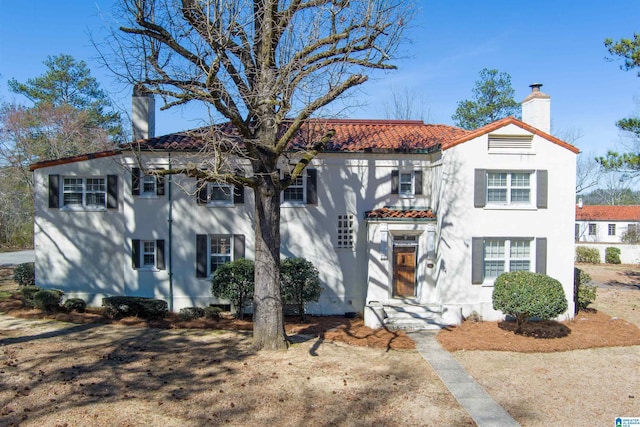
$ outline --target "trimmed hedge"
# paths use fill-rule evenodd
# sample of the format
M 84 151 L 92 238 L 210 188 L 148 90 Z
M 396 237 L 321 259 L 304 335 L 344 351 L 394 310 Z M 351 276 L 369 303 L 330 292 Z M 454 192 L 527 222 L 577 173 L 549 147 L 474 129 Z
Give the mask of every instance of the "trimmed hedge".
M 584 310 L 593 302 L 594 302 L 597 296 L 597 287 L 589 284 L 592 280 L 591 276 L 587 273 L 581 269 L 577 269 L 578 271 L 578 286 L 576 298 L 577 308 L 579 310 Z
M 19 264 L 15 267 L 14 272 L 14 279 L 19 286 L 35 286 L 35 267 L 33 262 Z
M 116 318 L 134 316 L 146 319 L 158 319 L 166 317 L 168 313 L 168 306 L 167 301 L 150 298 L 127 296 L 115 296 L 103 298 L 102 304 L 105 308 L 105 312 L 108 316 Z
M 178 318 L 183 321 L 188 321 L 204 317 L 205 316 L 205 312 L 204 308 L 198 307 L 187 307 L 185 308 L 181 308 L 178 314 Z
M 219 320 L 223 311 L 223 309 L 219 307 L 212 306 L 208 306 L 204 308 L 204 316 L 206 319 L 215 320 Z
M 522 325 L 527 318 L 535 317 L 546 320 L 556 317 L 567 310 L 568 304 L 564 291 L 560 282 L 546 275 L 524 271 L 502 273 L 496 280 L 492 296 L 494 309 L 514 317 L 517 325 L 516 333 L 522 333 Z
M 83 299 L 79 298 L 70 298 L 64 302 L 63 306 L 67 311 L 72 312 L 70 311 L 75 311 L 79 313 L 84 313 L 86 310 L 86 303 Z
M 576 262 L 583 263 L 587 263 L 598 264 L 601 262 L 600 255 L 598 249 L 581 246 L 577 246 L 576 249 Z
M 61 300 L 64 294 L 62 291 L 58 290 L 48 289 L 43 289 L 45 290 L 40 290 L 33 295 L 33 303 L 34 307 L 42 310 L 51 312 L 56 311 L 60 308 Z
M 22 300 L 23 306 L 32 308 L 35 307 L 33 299 L 34 295 L 42 289 L 36 286 L 25 286 L 20 289 L 20 292 Z
M 614 247 L 607 247 L 605 251 L 605 262 L 609 264 L 619 264 L 621 263 L 620 256 L 621 252 L 620 248 Z

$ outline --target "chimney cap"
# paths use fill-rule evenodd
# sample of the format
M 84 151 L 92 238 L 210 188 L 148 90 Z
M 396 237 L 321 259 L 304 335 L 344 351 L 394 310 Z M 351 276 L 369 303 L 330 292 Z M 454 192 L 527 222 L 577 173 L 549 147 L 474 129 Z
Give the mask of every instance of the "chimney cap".
M 540 83 L 536 82 L 528 86 L 532 88 L 531 94 L 530 92 L 527 97 L 523 100 L 523 104 L 535 98 L 542 99 L 550 99 L 550 96 L 542 92 L 540 89 L 543 85 L 544 84 Z
M 528 86 L 532 88 L 532 92 L 539 92 L 541 87 L 544 85 L 541 83 L 537 83 L 537 82 L 530 85 Z

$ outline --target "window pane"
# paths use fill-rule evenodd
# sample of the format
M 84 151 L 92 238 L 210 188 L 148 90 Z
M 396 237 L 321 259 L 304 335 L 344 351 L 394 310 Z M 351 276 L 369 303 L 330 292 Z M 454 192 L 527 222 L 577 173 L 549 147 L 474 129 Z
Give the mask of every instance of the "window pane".
M 512 187 L 529 187 L 530 178 L 530 174 L 528 173 L 512 173 L 512 179 L 511 183 Z
M 491 240 L 485 242 L 485 259 L 494 259 L 496 258 L 503 259 L 505 254 L 505 241 L 489 241 Z
M 507 173 L 488 172 L 488 186 L 495 187 L 506 187 L 507 185 Z
M 226 263 L 231 262 L 231 238 L 222 236 L 223 237 L 211 237 L 210 260 L 210 272 L 213 273 L 220 266 Z
M 506 202 L 507 200 L 507 190 L 505 189 L 488 189 L 488 201 L 491 202 Z
M 496 278 L 504 272 L 504 261 L 485 261 L 485 276 L 489 278 Z
M 225 184 L 220 184 L 213 183 L 211 186 L 211 190 L 210 201 L 219 201 L 232 202 L 232 186 Z
M 86 205 L 89 206 L 105 206 L 106 198 L 104 193 L 87 193 L 86 198 Z
M 513 240 L 512 242 L 511 240 L 510 255 L 511 260 L 515 258 L 518 259 L 530 259 L 530 241 L 521 241 Z
M 510 261 L 510 271 L 530 271 L 530 261 L 526 260 L 527 261 L 524 260 L 520 261 Z
M 303 188 L 291 186 L 284 190 L 284 201 L 292 201 L 303 202 L 304 200 L 304 192 Z
M 530 198 L 530 190 L 528 189 L 512 189 L 511 192 L 511 202 L 518 202 L 520 203 L 525 202 L 529 202 Z
M 148 194 L 155 194 L 156 190 L 156 180 L 155 176 L 149 175 L 144 175 L 142 181 L 142 187 L 143 193 Z

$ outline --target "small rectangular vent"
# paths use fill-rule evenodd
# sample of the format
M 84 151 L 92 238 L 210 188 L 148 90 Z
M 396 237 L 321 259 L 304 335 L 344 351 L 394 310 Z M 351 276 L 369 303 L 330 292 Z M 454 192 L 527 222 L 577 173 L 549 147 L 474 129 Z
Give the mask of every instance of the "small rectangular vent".
M 338 236 L 337 243 L 336 247 L 342 249 L 354 249 L 354 241 L 355 219 L 353 214 L 346 214 L 344 215 L 338 215 L 338 221 L 337 226 Z
M 489 135 L 488 148 L 490 152 L 515 152 L 532 151 L 532 136 L 505 136 Z

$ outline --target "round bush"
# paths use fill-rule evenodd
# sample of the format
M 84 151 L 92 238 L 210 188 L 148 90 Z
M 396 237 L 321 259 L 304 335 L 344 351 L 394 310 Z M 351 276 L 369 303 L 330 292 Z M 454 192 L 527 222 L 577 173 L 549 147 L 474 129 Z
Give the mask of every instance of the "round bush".
M 46 311 L 57 311 L 60 307 L 61 300 L 64 293 L 58 290 L 51 290 L 47 289 L 45 290 L 41 290 L 37 292 L 33 295 L 33 303 L 36 308 Z
M 614 247 L 607 247 L 605 251 L 605 262 L 609 264 L 619 264 L 621 263 L 620 256 L 621 252 L 620 248 Z
M 34 295 L 42 289 L 35 286 L 25 286 L 20 289 L 20 292 L 22 300 L 23 306 L 32 308 L 35 307 L 33 299 Z
M 204 316 L 206 319 L 215 320 L 219 320 L 223 311 L 223 309 L 219 307 L 212 306 L 208 306 L 204 308 Z
M 302 321 L 306 322 L 305 303 L 309 301 L 317 301 L 322 293 L 322 288 L 320 285 L 319 275 L 318 271 L 311 262 L 303 258 L 287 258 L 282 261 L 280 270 L 282 298 L 285 303 L 296 305 Z
M 239 259 L 232 262 L 221 265 L 216 270 L 213 276 L 211 289 L 213 296 L 230 300 L 236 311 L 236 316 L 242 319 L 244 316 L 244 308 L 253 299 L 254 283 L 254 262 L 247 259 Z
M 79 298 L 70 298 L 63 304 L 64 308 L 68 311 L 75 311 L 79 313 L 84 313 L 86 309 L 86 303 L 83 299 Z
M 493 293 L 493 308 L 515 318 L 517 325 L 516 333 L 521 333 L 521 326 L 527 318 L 534 317 L 546 320 L 556 317 L 566 311 L 568 307 L 566 296 L 560 282 L 546 275 L 523 271 L 502 273 L 495 282 Z
M 19 264 L 15 267 L 14 272 L 14 279 L 19 286 L 35 286 L 35 277 L 34 262 L 29 263 L 25 263 Z
M 179 319 L 183 321 L 188 321 L 204 317 L 205 313 L 204 308 L 198 307 L 186 307 L 180 309 L 178 316 Z

